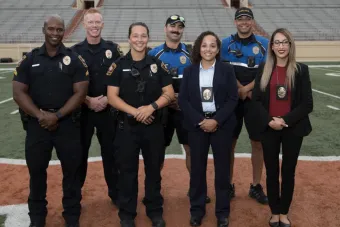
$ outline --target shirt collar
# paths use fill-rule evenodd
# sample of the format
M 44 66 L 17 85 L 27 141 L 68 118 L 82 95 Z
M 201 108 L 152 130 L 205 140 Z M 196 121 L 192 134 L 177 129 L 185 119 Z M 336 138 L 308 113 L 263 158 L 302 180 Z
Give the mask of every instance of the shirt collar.
M 216 60 L 215 58 L 215 60 L 212 66 L 211 65 L 208 69 L 204 69 L 201 62 L 200 63 L 200 67 L 199 65 L 201 71 L 202 70 L 207 70 L 214 69 L 215 68 Z
M 173 51 L 174 52 L 181 52 L 182 50 L 182 45 L 180 42 L 176 49 L 173 49 L 167 46 L 165 41 L 164 46 L 164 51 L 167 52 Z
M 153 61 L 153 57 L 148 55 L 147 53 L 145 56 L 141 61 L 144 61 L 146 65 L 150 65 L 156 62 Z M 133 61 L 133 59 L 131 53 L 131 49 L 125 56 L 126 61 L 127 60 L 129 60 Z
M 57 48 L 57 51 L 55 56 L 59 55 L 60 54 L 67 55 L 66 48 L 62 42 Z M 44 55 L 48 56 L 48 54 L 46 48 L 46 44 L 44 43 L 39 49 L 38 55 Z
M 109 48 L 105 41 L 104 41 L 101 37 L 100 41 L 99 45 L 100 43 L 100 48 L 103 49 L 108 49 Z M 87 40 L 87 38 L 85 38 L 84 43 L 84 47 L 87 49 L 89 49 L 89 44 Z

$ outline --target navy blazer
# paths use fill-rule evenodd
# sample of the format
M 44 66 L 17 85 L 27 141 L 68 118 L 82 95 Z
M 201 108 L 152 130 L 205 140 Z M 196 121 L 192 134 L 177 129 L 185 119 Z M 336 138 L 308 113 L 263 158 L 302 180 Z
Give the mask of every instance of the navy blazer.
M 311 83 L 309 74 L 309 70 L 307 65 L 301 63 L 297 63 L 298 72 L 295 73 L 295 85 L 292 89 L 291 95 L 291 111 L 282 117 L 294 135 L 302 137 L 306 136 L 312 131 L 312 127 L 309 118 L 308 114 L 312 112 L 313 108 L 313 101 Z M 263 132 L 269 127 L 268 124 L 272 119 L 269 115 L 270 87 L 268 84 L 264 92 L 260 88 L 260 83 L 264 66 L 262 63 L 259 68 L 259 72 L 255 80 L 255 84 L 252 95 L 252 99 L 254 102 L 254 109 L 255 109 L 253 118 L 257 120 L 252 122 L 254 128 L 256 128 L 259 132 Z
M 235 73 L 233 67 L 229 64 L 216 60 L 213 81 L 213 91 L 216 110 L 216 114 L 213 118 L 218 122 L 219 129 L 228 129 L 233 130 L 236 123 L 236 119 L 234 114 L 234 110 L 238 101 L 238 91 Z M 200 130 L 199 123 L 205 119 L 202 106 L 201 94 L 199 80 L 199 64 L 193 64 L 184 70 L 183 78 L 181 82 L 181 86 L 178 100 L 181 111 L 182 110 L 184 116 L 183 127 L 189 131 L 193 131 Z

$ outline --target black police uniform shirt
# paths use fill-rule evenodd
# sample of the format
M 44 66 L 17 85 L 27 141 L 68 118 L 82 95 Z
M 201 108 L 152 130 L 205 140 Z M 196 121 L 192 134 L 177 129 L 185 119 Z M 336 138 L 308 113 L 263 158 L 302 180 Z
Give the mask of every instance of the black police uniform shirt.
M 105 83 L 105 76 L 108 69 L 111 65 L 114 62 L 123 55 L 118 45 L 112 41 L 108 41 L 101 39 L 99 44 L 93 45 L 89 44 L 86 38 L 85 40 L 71 47 L 71 49 L 82 56 L 85 60 L 88 67 L 89 72 L 90 76 L 89 75 L 89 80 L 88 96 L 92 97 L 96 97 L 102 95 L 106 96 L 107 92 L 107 87 Z
M 58 109 L 64 106 L 68 99 L 74 95 L 73 84 L 79 82 L 88 81 L 88 71 L 84 60 L 69 48 L 67 48 L 62 44 L 58 47 L 56 55 L 52 57 L 49 56 L 44 43 L 40 48 L 33 49 L 32 52 L 27 53 L 18 64 L 14 72 L 13 80 L 28 85 L 28 93 L 34 103 L 38 108 L 45 109 Z
M 137 62 L 133 60 L 130 52 L 128 52 L 126 56 L 123 57 L 116 62 L 117 64 L 113 63 L 109 69 L 107 73 L 107 85 L 112 86 L 119 87 L 119 97 L 123 99 L 126 103 L 136 108 L 144 105 L 148 105 L 157 100 L 161 96 L 163 87 L 167 86 L 172 84 L 172 78 L 169 72 L 164 63 L 154 57 L 148 55 L 147 54 L 143 60 Z M 141 81 L 145 83 L 143 92 L 137 92 L 143 90 L 143 87 L 140 87 Z M 136 69 L 140 75 L 134 76 L 132 74 L 133 70 L 135 73 Z

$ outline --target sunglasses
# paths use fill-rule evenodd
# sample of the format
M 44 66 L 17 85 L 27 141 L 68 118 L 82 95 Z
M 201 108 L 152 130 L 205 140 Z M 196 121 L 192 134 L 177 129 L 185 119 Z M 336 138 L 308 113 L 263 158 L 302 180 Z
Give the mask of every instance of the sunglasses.
M 179 15 L 174 15 L 169 18 L 172 20 L 179 20 L 184 23 L 185 23 L 185 21 L 184 17 L 178 16 Z

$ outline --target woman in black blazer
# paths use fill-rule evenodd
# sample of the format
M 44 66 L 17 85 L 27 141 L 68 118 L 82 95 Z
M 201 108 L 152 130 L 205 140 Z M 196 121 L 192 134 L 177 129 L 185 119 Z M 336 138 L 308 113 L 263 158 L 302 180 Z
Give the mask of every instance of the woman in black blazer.
M 234 113 L 234 109 L 238 101 L 238 94 L 235 74 L 231 65 L 219 61 L 221 42 L 215 33 L 207 31 L 201 34 L 197 39 L 194 44 L 192 56 L 193 60 L 193 64 L 185 69 L 179 94 L 179 104 L 184 116 L 184 126 L 188 131 L 189 145 L 191 149 L 191 158 L 190 189 L 189 193 L 190 199 L 191 226 L 199 226 L 205 214 L 205 200 L 207 193 L 206 171 L 209 148 L 211 145 L 214 157 L 215 177 L 216 205 L 215 213 L 218 227 L 227 227 L 229 223 L 230 203 L 229 195 L 230 193 L 230 164 L 232 137 L 232 133 L 236 123 Z
M 261 68 L 255 82 L 255 86 L 253 92 L 253 99 L 258 118 L 254 124 L 257 124 L 257 128 L 262 131 L 262 143 L 267 177 L 266 181 L 269 204 L 272 214 L 269 224 L 271 226 L 289 227 L 291 224 L 287 216 L 293 195 L 295 180 L 295 170 L 303 138 L 309 134 L 312 129 L 308 115 L 313 109 L 313 102 L 311 84 L 309 73 L 308 66 L 304 64 L 296 62 L 295 54 L 296 50 L 294 41 L 289 31 L 285 29 L 281 28 L 274 31 L 271 37 L 268 49 L 268 55 L 265 63 Z M 281 171 L 282 179 L 280 192 L 279 176 L 280 172 L 279 155 L 281 145 L 282 147 L 282 164 Z

